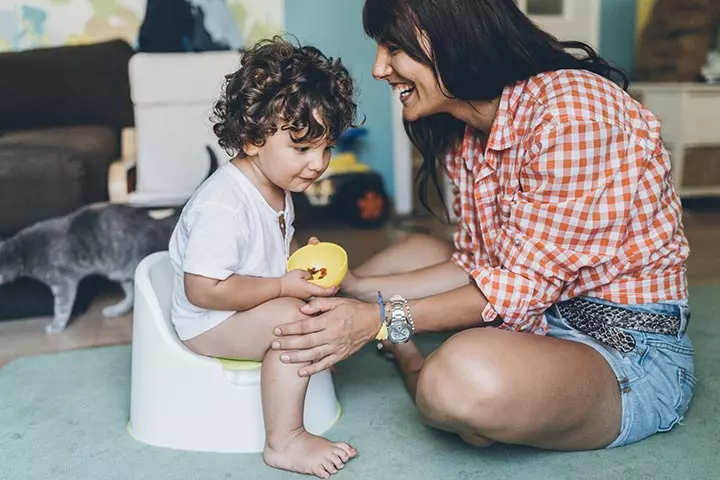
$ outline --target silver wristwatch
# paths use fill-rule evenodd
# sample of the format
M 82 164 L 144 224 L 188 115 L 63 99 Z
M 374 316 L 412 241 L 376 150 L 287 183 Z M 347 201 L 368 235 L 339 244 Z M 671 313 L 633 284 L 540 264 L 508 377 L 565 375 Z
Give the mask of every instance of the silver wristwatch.
M 399 295 L 394 295 L 389 300 L 390 310 L 387 321 L 388 335 L 388 340 L 394 344 L 400 344 L 408 342 L 415 332 L 415 326 L 409 309 L 407 300 Z

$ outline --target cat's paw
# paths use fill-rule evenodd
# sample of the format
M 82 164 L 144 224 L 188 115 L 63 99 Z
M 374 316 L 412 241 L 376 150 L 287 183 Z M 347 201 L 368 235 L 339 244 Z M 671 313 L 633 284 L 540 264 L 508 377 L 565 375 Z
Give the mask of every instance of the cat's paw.
M 45 332 L 48 334 L 56 334 L 62 332 L 65 328 L 66 327 L 66 323 L 64 323 L 60 324 L 60 323 L 53 322 L 45 326 Z
M 120 304 L 116 304 L 118 305 L 113 305 L 102 308 L 102 314 L 107 318 L 114 318 L 122 316 L 130 312 L 133 306 L 127 306 Z

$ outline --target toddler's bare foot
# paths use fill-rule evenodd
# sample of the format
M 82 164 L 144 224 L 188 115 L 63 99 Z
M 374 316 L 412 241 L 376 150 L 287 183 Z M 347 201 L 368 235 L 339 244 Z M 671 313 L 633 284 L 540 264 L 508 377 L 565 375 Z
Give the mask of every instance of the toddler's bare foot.
M 303 429 L 298 433 L 294 433 L 286 438 L 278 440 L 268 440 L 263 453 L 265 463 L 271 467 L 301 473 L 315 475 L 320 478 L 326 479 L 343 467 L 346 462 L 357 454 L 356 450 L 345 442 L 334 443 L 322 437 L 312 435 Z

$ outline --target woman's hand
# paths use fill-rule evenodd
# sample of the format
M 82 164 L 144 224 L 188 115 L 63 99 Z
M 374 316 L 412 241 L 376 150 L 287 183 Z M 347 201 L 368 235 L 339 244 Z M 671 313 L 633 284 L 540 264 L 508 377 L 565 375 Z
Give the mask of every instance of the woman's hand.
M 281 357 L 281 361 L 288 363 L 314 362 L 298 371 L 301 376 L 309 376 L 328 368 L 352 355 L 369 342 L 373 340 L 380 328 L 380 315 L 378 305 L 345 298 L 316 298 L 301 308 L 301 312 L 312 317 L 278 326 L 274 332 L 279 338 L 272 343 L 272 349 L 286 351 Z

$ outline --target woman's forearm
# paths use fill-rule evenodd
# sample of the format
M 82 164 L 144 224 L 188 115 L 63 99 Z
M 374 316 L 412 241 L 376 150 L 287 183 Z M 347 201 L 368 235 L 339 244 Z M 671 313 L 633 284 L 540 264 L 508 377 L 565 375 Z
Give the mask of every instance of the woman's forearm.
M 382 276 L 358 278 L 357 285 L 348 292 L 353 297 L 366 301 L 375 301 L 378 290 L 387 297 L 397 294 L 409 299 L 423 298 L 456 289 L 470 283 L 470 277 L 463 269 L 451 261 L 442 263 L 411 272 Z
M 409 301 L 410 309 L 417 333 L 447 331 L 486 326 L 482 319 L 482 312 L 488 301 L 474 283 L 444 293 L 424 298 Z

